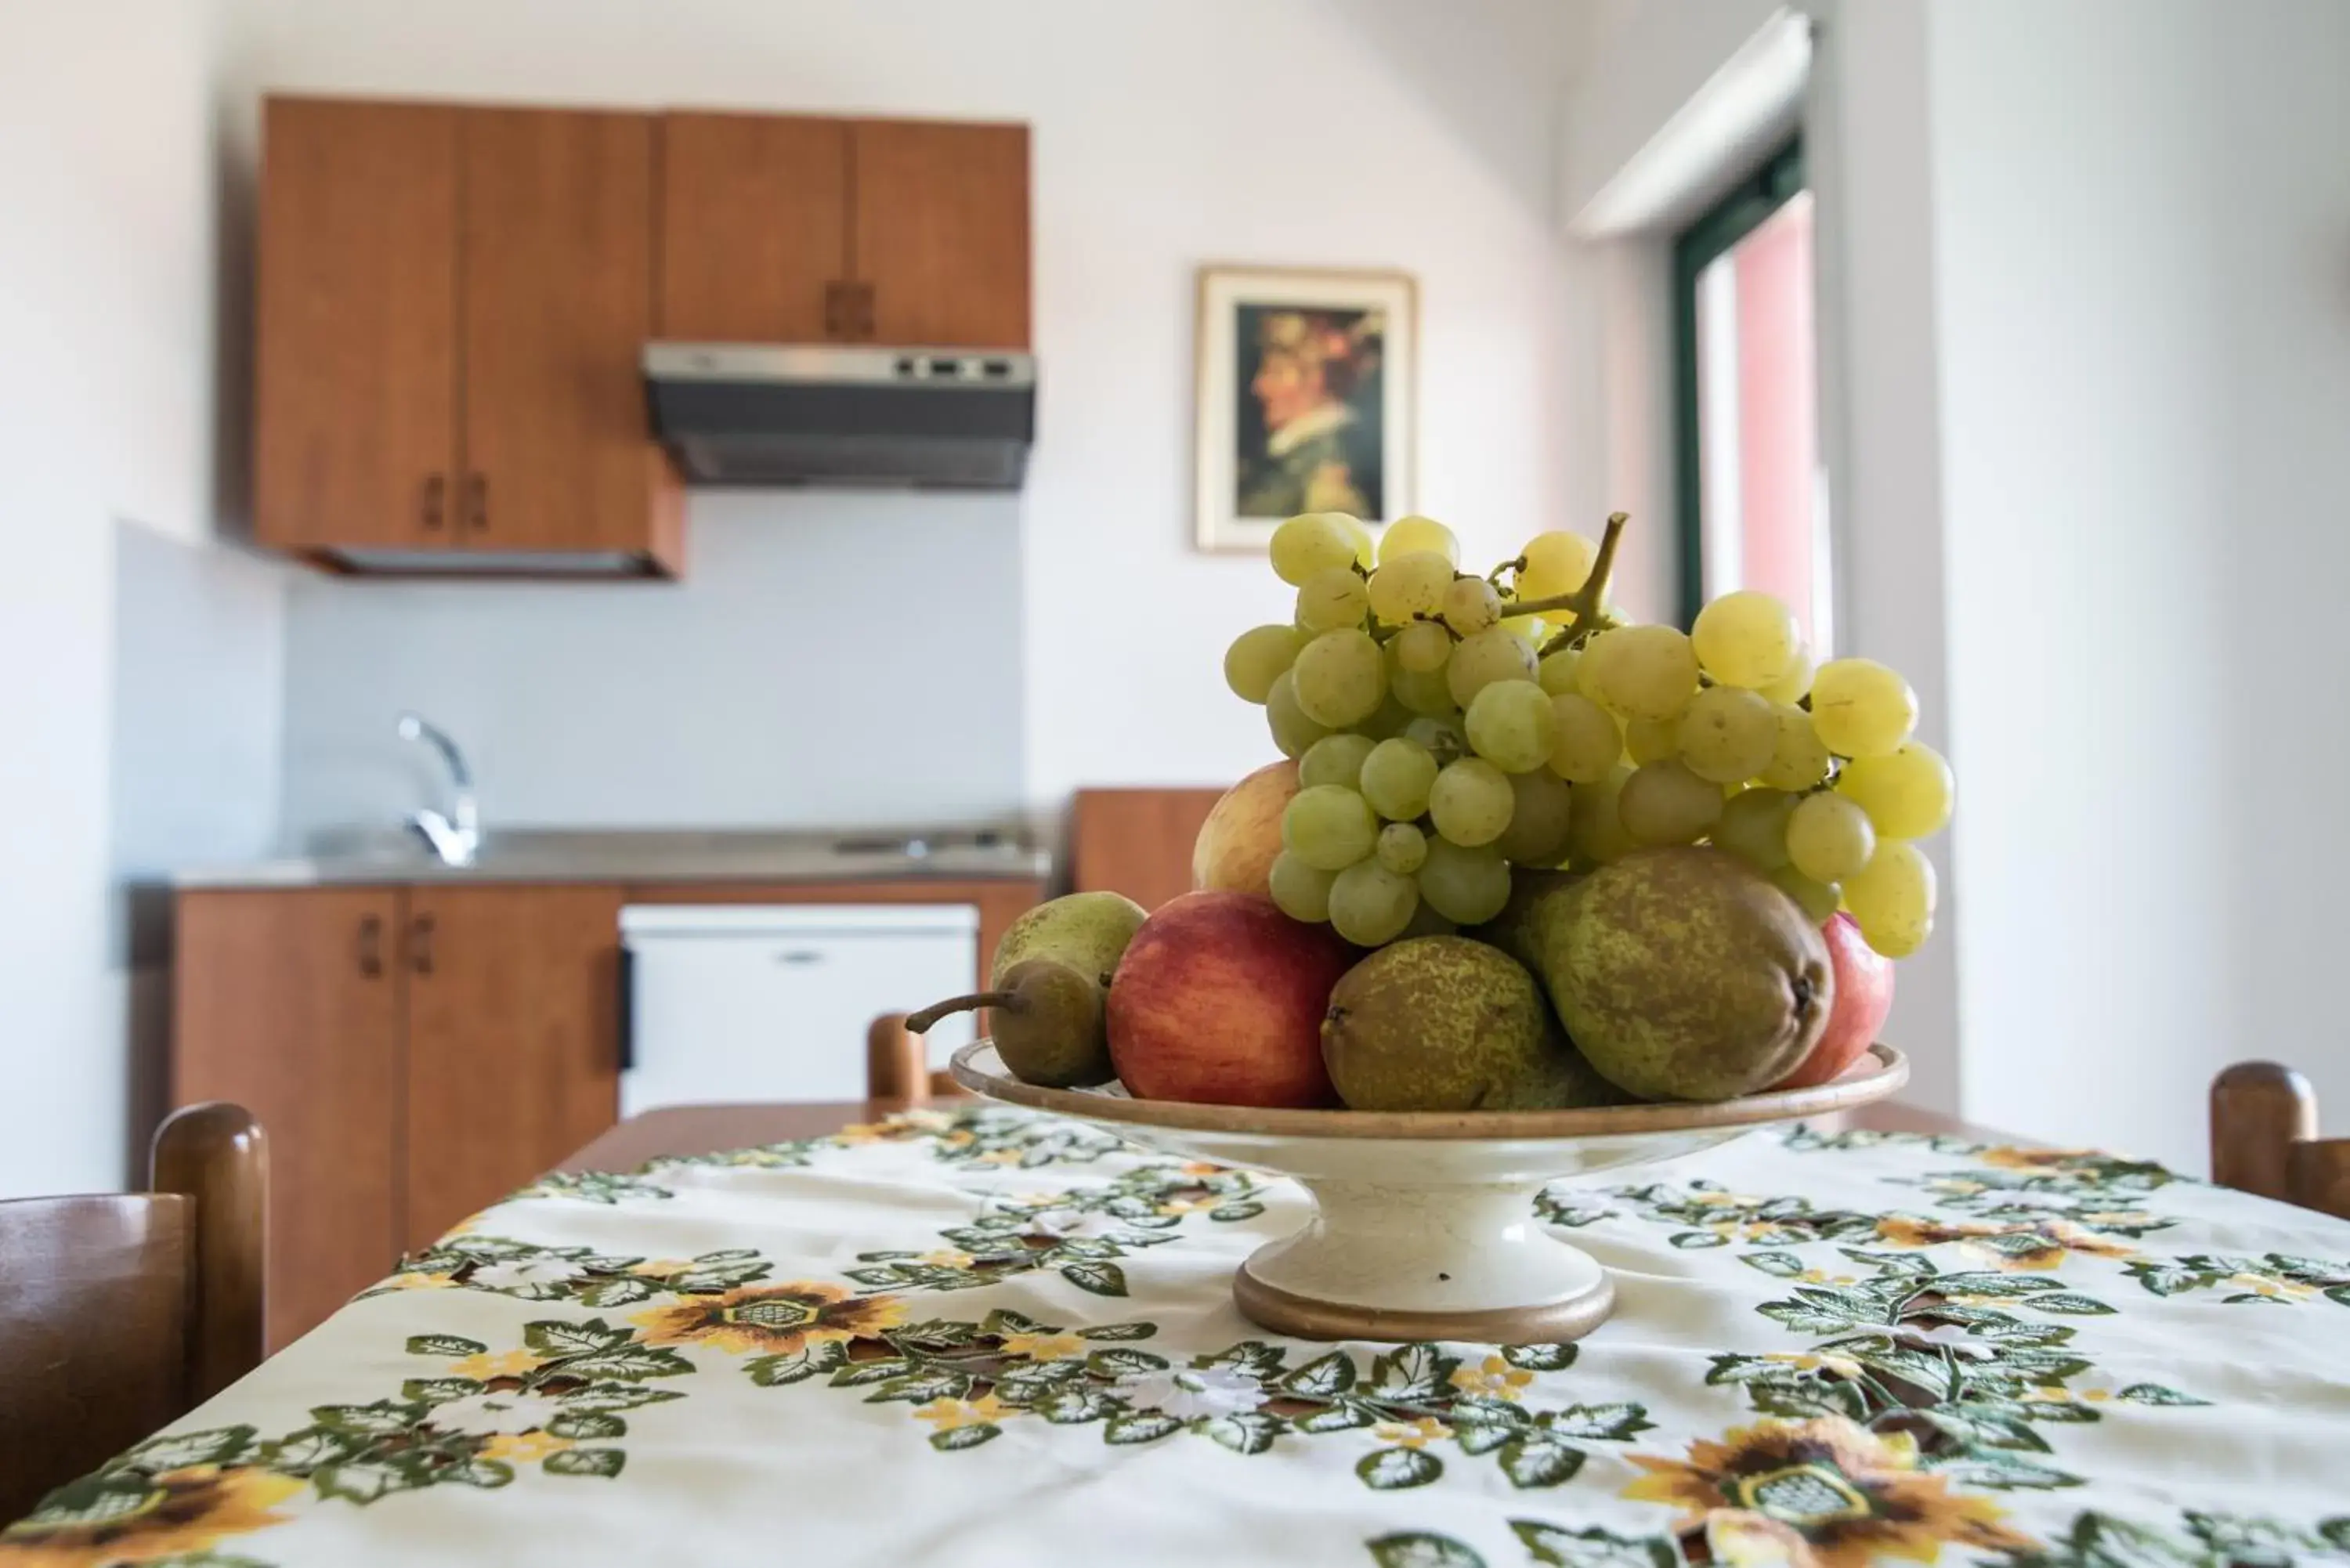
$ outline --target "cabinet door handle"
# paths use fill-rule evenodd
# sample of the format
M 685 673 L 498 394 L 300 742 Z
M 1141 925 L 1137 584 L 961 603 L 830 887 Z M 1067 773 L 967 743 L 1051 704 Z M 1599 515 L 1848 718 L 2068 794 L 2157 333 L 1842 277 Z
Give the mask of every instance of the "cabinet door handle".
M 855 336 L 861 341 L 872 341 L 875 336 L 875 289 L 871 284 L 859 284 L 855 290 L 857 317 Z
M 409 941 L 411 967 L 419 975 L 432 975 L 435 968 L 434 953 L 435 917 L 427 913 L 415 916 L 411 922 Z
M 827 338 L 838 342 L 853 337 L 853 314 L 850 300 L 851 285 L 842 281 L 832 281 L 825 285 L 824 298 L 825 332 Z
M 489 524 L 488 514 L 488 487 L 486 476 L 479 472 L 468 475 L 466 486 L 467 525 L 475 533 L 485 532 Z
M 422 486 L 421 506 L 421 520 L 422 527 L 428 531 L 437 531 L 444 527 L 447 483 L 445 475 L 435 473 L 425 478 Z
M 359 923 L 355 944 L 355 952 L 359 970 L 363 978 L 379 979 L 384 972 L 381 941 L 383 922 L 379 915 L 370 914 L 363 917 Z

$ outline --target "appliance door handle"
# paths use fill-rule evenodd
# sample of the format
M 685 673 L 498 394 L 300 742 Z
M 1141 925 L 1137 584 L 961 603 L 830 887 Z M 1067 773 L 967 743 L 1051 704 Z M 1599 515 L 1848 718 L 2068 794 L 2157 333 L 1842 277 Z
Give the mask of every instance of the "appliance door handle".
M 827 956 L 820 949 L 787 949 L 775 954 L 774 960 L 775 963 L 791 966 L 811 966 L 824 962 Z
M 618 1017 L 617 1044 L 617 1070 L 623 1075 L 631 1071 L 637 1066 L 634 1013 L 635 975 L 635 952 L 625 946 L 619 950 L 617 970 Z

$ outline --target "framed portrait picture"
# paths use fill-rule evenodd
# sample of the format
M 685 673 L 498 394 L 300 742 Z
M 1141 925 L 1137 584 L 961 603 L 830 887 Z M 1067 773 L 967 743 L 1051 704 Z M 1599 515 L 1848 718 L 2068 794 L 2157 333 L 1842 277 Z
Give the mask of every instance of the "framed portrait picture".
M 1209 265 L 1200 272 L 1195 468 L 1197 543 L 1201 549 L 1262 551 L 1278 523 L 1300 512 L 1344 511 L 1375 525 L 1414 510 L 1417 286 L 1409 274 Z

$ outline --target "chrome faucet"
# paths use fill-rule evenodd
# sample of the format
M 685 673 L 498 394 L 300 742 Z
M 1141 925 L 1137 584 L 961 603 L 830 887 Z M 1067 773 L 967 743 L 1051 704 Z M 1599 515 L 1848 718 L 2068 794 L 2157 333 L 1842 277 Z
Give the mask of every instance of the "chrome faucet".
M 456 868 L 473 865 L 481 842 L 477 805 L 469 768 L 459 747 L 450 736 L 412 711 L 400 713 L 397 730 L 401 740 L 422 742 L 438 753 L 447 770 L 454 794 L 449 815 L 431 806 L 411 813 L 406 825 L 419 835 L 443 865 Z

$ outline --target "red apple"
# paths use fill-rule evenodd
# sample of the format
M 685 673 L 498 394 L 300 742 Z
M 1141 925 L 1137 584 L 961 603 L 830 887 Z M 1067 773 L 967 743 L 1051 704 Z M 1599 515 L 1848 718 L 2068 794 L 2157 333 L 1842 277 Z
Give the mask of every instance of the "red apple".
M 1272 1107 L 1309 1107 L 1336 1103 L 1321 1054 L 1320 1025 L 1332 990 L 1357 956 L 1329 926 L 1293 921 L 1263 896 L 1227 890 L 1200 890 L 1170 899 L 1143 921 L 1118 963 L 1107 996 L 1106 1023 L 1112 1062 L 1128 1092 L 1139 1097 Z
M 1269 869 L 1282 847 L 1280 824 L 1288 801 L 1298 793 L 1297 763 L 1286 758 L 1251 773 L 1218 801 L 1203 823 L 1195 840 L 1192 861 L 1192 882 L 1195 889 L 1226 889 L 1269 895 Z
M 1838 911 L 1822 928 L 1832 963 L 1834 1001 L 1819 1042 L 1794 1071 L 1773 1087 L 1797 1088 L 1825 1084 L 1838 1075 L 1874 1042 L 1889 1012 L 1894 993 L 1894 961 L 1869 948 L 1850 914 Z

